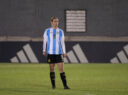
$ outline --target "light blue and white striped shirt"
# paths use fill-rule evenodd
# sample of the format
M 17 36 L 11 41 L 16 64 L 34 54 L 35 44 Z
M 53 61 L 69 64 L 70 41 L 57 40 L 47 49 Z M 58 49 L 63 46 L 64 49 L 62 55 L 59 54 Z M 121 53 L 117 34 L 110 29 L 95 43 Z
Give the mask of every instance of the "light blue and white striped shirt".
M 55 29 L 51 28 L 49 28 L 45 30 L 43 37 L 44 38 L 43 41 L 43 51 L 46 51 L 46 44 L 47 46 L 47 54 L 57 54 L 55 55 L 60 54 L 64 54 L 66 50 L 65 49 L 64 37 L 64 33 L 63 30 L 62 30 L 59 28 Z

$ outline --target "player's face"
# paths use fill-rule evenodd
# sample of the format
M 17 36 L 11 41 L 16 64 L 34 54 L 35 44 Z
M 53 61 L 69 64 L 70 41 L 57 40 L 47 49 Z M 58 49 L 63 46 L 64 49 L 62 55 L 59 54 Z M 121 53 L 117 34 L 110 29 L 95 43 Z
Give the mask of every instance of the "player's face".
M 53 21 L 51 23 L 52 27 L 57 28 L 59 23 L 59 20 L 57 19 L 53 19 Z

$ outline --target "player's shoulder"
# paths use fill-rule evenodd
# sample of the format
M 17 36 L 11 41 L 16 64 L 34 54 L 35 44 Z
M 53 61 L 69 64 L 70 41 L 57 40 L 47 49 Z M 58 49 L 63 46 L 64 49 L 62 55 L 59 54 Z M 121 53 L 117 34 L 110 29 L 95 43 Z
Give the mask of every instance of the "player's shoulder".
M 60 28 L 58 28 L 60 32 L 62 32 L 64 31 Z
M 47 28 L 45 31 L 45 33 L 49 34 L 51 29 L 52 28 Z
M 50 31 L 51 28 L 46 28 L 45 30 L 46 32 Z

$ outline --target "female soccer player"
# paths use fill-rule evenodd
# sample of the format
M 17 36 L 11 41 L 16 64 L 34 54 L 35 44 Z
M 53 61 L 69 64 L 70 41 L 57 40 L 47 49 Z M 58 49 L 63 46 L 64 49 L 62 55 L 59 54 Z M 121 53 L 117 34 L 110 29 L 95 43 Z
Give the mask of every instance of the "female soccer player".
M 64 70 L 64 61 L 63 57 L 66 57 L 65 45 L 64 40 L 64 35 L 63 30 L 62 30 L 58 27 L 59 21 L 60 20 L 56 17 L 51 17 L 51 25 L 52 27 L 45 30 L 43 38 L 44 39 L 43 44 L 43 55 L 47 55 L 47 62 L 49 63 L 50 71 L 50 77 L 52 85 L 53 90 L 54 89 L 56 88 L 55 81 L 55 71 L 54 73 L 55 64 L 59 65 L 58 66 L 58 67 L 60 74 L 61 79 L 64 86 L 64 89 L 70 89 L 67 84 L 66 78 Z M 47 52 L 46 49 L 46 44 L 47 46 Z

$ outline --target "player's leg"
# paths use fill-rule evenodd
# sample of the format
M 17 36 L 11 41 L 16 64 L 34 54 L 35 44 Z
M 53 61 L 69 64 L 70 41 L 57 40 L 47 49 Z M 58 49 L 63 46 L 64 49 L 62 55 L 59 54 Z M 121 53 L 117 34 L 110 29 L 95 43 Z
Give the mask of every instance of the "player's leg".
M 53 90 L 54 89 L 56 88 L 55 83 L 55 71 L 54 73 L 55 64 L 49 64 L 50 70 L 50 77 L 51 81 Z
M 60 73 L 63 73 L 64 71 L 64 63 L 62 62 L 58 63 L 57 62 L 58 69 Z
M 64 86 L 64 89 L 70 89 L 67 84 L 66 76 L 64 70 L 64 63 L 62 62 L 58 63 L 57 63 L 60 74 L 61 79 Z
M 49 64 L 50 70 L 50 72 L 54 72 L 55 68 L 55 64 Z

